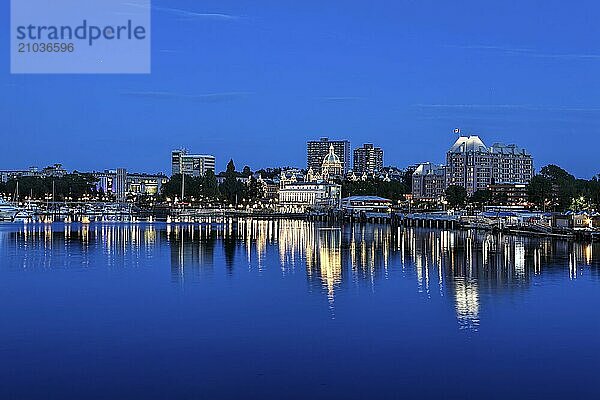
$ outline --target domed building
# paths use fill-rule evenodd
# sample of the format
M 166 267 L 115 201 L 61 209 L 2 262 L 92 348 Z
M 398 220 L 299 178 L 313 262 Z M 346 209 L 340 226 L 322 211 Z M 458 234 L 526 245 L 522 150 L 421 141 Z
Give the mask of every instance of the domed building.
M 340 159 L 335 153 L 333 145 L 330 145 L 329 152 L 325 157 L 322 164 L 321 171 L 324 180 L 327 180 L 337 178 L 341 178 L 343 174 L 343 164 Z

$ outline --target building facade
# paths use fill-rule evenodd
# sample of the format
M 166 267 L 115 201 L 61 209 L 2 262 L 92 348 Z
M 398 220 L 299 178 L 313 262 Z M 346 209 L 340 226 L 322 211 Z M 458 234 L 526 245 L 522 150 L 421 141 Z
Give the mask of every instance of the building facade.
M 361 174 L 365 173 L 369 175 L 374 175 L 383 169 L 383 149 L 374 146 L 373 144 L 368 143 L 354 150 L 353 171 L 356 174 Z
M 333 146 L 335 153 L 340 159 L 342 163 L 342 171 L 344 175 L 350 170 L 350 142 L 346 140 L 331 141 L 325 137 L 317 141 L 311 141 L 307 142 L 307 169 L 313 169 L 314 172 L 319 173 L 321 172 L 322 164 L 325 157 L 329 154 L 330 146 Z
M 51 177 L 60 178 L 65 176 L 68 172 L 63 168 L 62 164 L 56 164 L 44 168 L 40 171 L 38 167 L 32 166 L 26 170 L 8 170 L 0 171 L 0 182 L 6 182 L 11 179 L 14 179 L 22 177 L 35 177 L 42 178 Z
M 514 145 L 507 145 L 496 143 L 490 147 L 486 146 L 478 136 L 460 136 L 447 153 L 447 185 L 456 185 L 464 187 L 470 196 L 478 190 L 488 189 L 490 185 L 512 183 L 527 184 L 534 175 L 533 158 L 526 150 Z
M 279 208 L 280 212 L 289 213 L 302 213 L 313 210 L 316 211 L 326 211 L 340 208 L 341 198 L 341 185 L 324 182 L 297 182 L 288 184 L 279 189 Z
M 351 196 L 346 198 L 342 199 L 341 206 L 343 212 L 349 215 L 358 216 L 372 214 L 391 214 L 393 201 L 388 199 L 376 196 Z
M 189 154 L 186 149 L 172 150 L 171 159 L 172 175 L 180 174 L 184 174 L 188 176 L 197 177 L 204 176 L 208 170 L 215 171 L 215 157 L 211 155 L 197 155 Z
M 431 163 L 423 163 L 418 165 L 412 176 L 412 198 L 415 200 L 437 200 L 443 196 L 446 188 L 446 167 L 442 165 L 435 165 Z
M 107 194 L 111 194 L 115 196 L 118 201 L 125 201 L 128 195 L 154 195 L 160 193 L 163 185 L 168 182 L 168 177 L 163 174 L 151 174 L 129 173 L 123 167 L 116 170 L 106 170 L 102 172 L 93 172 L 92 174 L 98 181 L 96 185 L 97 190 L 102 191 Z
M 278 199 L 278 207 L 280 212 L 293 213 L 303 213 L 311 210 L 318 211 L 325 211 L 333 209 L 339 209 L 341 201 L 341 185 L 327 182 L 320 177 L 320 174 L 313 174 L 309 169 L 309 174 L 305 175 L 299 170 L 296 169 L 282 170 L 279 178 Z
M 496 203 L 503 204 L 509 206 L 520 206 L 525 207 L 528 203 L 528 193 L 526 184 L 516 183 L 502 183 L 498 184 L 493 184 L 487 187 Z

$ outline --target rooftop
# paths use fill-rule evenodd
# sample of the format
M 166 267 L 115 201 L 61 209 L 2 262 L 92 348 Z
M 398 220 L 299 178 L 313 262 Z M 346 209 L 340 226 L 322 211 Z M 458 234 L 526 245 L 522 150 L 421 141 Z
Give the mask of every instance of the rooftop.
M 456 141 L 452 147 L 450 148 L 449 153 L 456 153 L 479 152 L 487 152 L 488 150 L 482 140 L 477 136 L 470 136 L 466 137 L 461 135 Z
M 391 202 L 391 200 L 377 196 L 350 196 L 341 200 L 344 201 L 362 201 L 366 202 L 368 201 L 387 202 Z

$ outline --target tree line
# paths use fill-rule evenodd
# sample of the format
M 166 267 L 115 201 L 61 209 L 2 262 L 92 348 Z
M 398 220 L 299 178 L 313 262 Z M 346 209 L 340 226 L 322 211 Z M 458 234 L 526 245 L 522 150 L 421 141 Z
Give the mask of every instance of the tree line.
M 86 197 L 92 198 L 96 198 L 104 194 L 96 190 L 97 179 L 90 174 L 74 172 L 60 177 L 47 177 L 25 176 L 17 178 L 12 178 L 5 182 L 0 182 L 0 193 L 4 193 L 7 197 L 21 201 L 27 198 L 38 199 L 45 199 L 59 201 L 63 201 L 71 199 L 76 200 Z
M 593 209 L 600 210 L 600 174 L 595 176 L 591 180 L 582 179 L 578 179 L 563 169 L 555 165 L 549 165 L 542 168 L 539 174 L 534 177 L 529 184 L 528 191 L 529 198 L 531 202 L 541 209 L 551 211 L 561 211 L 570 210 L 574 211 L 589 210 Z
M 187 201 L 202 200 L 207 201 L 221 202 L 234 205 L 247 204 L 263 198 L 264 192 L 262 186 L 253 175 L 249 167 L 245 166 L 241 172 L 236 171 L 234 161 L 230 160 L 227 165 L 223 182 L 219 185 L 213 170 L 208 170 L 203 177 L 193 177 L 185 176 L 185 178 L 180 174 L 173 175 L 167 183 L 162 186 L 162 195 L 164 199 L 173 199 L 177 198 L 181 200 L 183 186 L 183 200 Z M 241 179 L 247 180 L 247 183 L 241 181 Z

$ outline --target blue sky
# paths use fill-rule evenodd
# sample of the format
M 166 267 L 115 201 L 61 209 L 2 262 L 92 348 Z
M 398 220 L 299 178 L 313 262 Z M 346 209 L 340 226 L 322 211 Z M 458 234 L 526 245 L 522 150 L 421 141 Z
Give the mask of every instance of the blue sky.
M 0 31 L 0 127 L 1 143 L 0 170 L 61 162 L 69 169 L 87 170 L 123 167 L 139 171 L 169 171 L 169 150 L 184 146 L 197 153 L 215 153 L 219 170 L 232 157 L 240 168 L 247 163 L 253 168 L 283 165 L 305 166 L 305 141 L 325 136 L 350 139 L 354 148 L 367 141 L 385 148 L 385 164 L 401 166 L 423 161 L 443 162 L 457 126 L 465 133 L 479 134 L 488 145 L 496 141 L 521 144 L 533 153 L 537 167 L 555 162 L 579 176 L 588 177 L 600 172 L 600 50 L 598 45 L 600 5 L 592 1 L 376 1 L 246 1 L 154 0 L 152 19 L 152 75 L 10 75 L 9 70 L 9 30 Z M 9 26 L 8 6 L 5 1 L 0 12 L 0 26 Z

